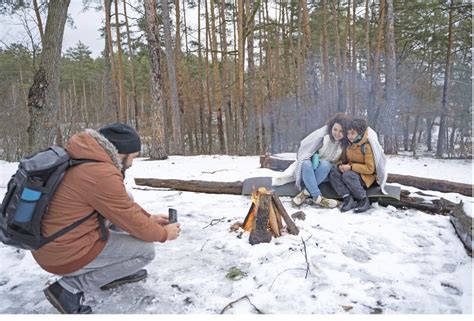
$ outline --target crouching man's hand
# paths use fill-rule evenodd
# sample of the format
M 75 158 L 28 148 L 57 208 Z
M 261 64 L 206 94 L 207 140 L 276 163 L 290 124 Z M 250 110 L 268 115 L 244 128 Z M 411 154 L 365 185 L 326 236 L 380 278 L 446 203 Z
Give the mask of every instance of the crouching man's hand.
M 180 227 L 180 223 L 174 223 L 172 224 L 168 224 L 164 226 L 162 226 L 166 229 L 167 233 L 167 240 L 172 240 L 176 239 L 179 235 L 181 231 Z
M 156 215 L 152 215 L 153 220 L 157 223 L 161 225 L 166 225 L 170 222 L 169 221 L 168 215 L 160 214 Z

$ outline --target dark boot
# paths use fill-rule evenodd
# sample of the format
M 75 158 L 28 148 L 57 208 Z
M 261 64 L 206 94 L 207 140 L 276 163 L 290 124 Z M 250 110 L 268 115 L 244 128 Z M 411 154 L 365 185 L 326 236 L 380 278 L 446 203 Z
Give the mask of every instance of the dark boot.
M 113 281 L 103 286 L 99 289 L 104 290 L 108 290 L 115 287 L 125 284 L 130 283 L 137 282 L 146 278 L 147 276 L 147 271 L 146 269 L 142 269 L 134 273 L 119 279 Z
M 356 203 L 351 196 L 347 196 L 343 198 L 343 203 L 341 208 L 341 212 L 346 212 L 350 210 L 356 206 Z
M 355 209 L 354 210 L 355 213 L 361 213 L 367 211 L 370 207 L 370 202 L 368 197 L 366 197 L 357 202 L 357 205 Z
M 81 292 L 74 294 L 64 289 L 57 281 L 44 290 L 44 293 L 47 299 L 60 313 L 65 314 L 88 314 L 92 313 L 91 307 L 86 305 L 82 305 L 81 303 L 83 299 L 83 292 Z

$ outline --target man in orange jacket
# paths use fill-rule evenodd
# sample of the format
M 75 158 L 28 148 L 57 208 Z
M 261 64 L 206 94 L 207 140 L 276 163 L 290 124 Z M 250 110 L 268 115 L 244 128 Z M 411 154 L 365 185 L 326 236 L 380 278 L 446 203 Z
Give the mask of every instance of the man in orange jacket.
M 93 216 L 82 224 L 32 253 L 35 259 L 44 270 L 62 277 L 44 290 L 47 300 L 61 313 L 84 314 L 93 312 L 90 306 L 82 305 L 84 292 L 110 288 L 121 284 L 143 280 L 148 274 L 142 268 L 152 261 L 155 255 L 154 242 L 163 242 L 176 239 L 180 231 L 180 223 L 169 224 L 168 219 L 165 215 L 152 215 L 148 213 L 130 198 L 124 185 L 124 171 L 132 165 L 133 159 L 140 153 L 141 143 L 138 134 L 132 127 L 121 123 L 114 123 L 103 128 L 98 132 L 90 129 L 72 136 L 66 148 L 71 157 L 75 159 L 89 159 L 97 161 L 75 166 L 66 171 L 64 178 L 54 195 L 42 221 L 42 234 L 48 236 L 95 211 L 108 221 L 127 233 L 111 230 L 104 224 L 99 224 L 98 216 Z

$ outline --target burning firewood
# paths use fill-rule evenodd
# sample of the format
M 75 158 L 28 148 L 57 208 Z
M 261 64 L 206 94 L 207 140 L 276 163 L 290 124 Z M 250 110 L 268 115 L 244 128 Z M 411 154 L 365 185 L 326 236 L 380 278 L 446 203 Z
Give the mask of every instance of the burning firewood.
M 243 224 L 243 229 L 250 232 L 250 236 L 249 241 L 252 245 L 264 242 L 270 242 L 272 237 L 279 237 L 282 235 L 283 219 L 287 225 L 287 229 L 290 234 L 296 235 L 300 232 L 281 203 L 277 195 L 270 190 L 264 188 L 260 188 L 253 193 L 251 206 Z

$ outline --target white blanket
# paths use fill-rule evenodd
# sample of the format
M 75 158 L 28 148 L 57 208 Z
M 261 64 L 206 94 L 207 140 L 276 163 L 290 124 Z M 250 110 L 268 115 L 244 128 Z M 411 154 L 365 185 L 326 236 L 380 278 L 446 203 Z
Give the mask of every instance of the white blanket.
M 301 167 L 304 160 L 308 160 L 321 147 L 324 135 L 327 134 L 327 126 L 323 126 L 322 128 L 316 130 L 301 141 L 297 156 L 297 160 L 290 165 L 282 174 L 272 179 L 272 185 L 276 186 L 280 186 L 294 181 L 297 188 L 301 190 Z M 372 128 L 368 127 L 368 139 L 373 151 L 377 176 L 377 181 L 380 186 L 383 193 L 386 194 L 385 187 L 387 178 L 386 165 L 386 157 L 380 144 L 376 133 Z

